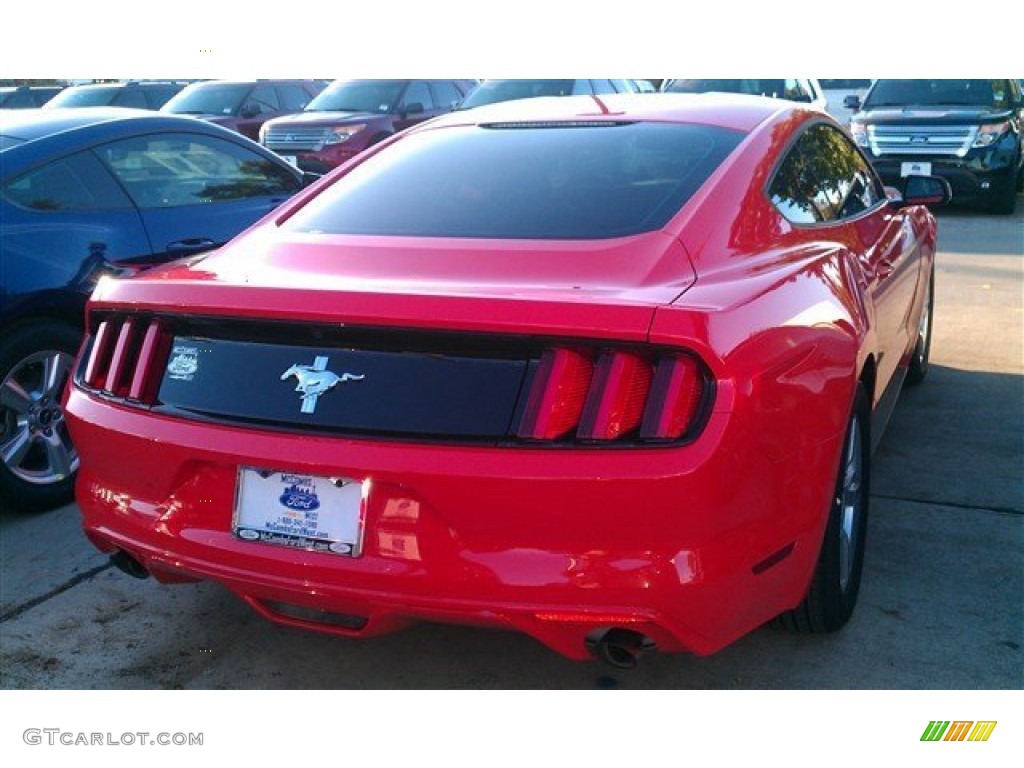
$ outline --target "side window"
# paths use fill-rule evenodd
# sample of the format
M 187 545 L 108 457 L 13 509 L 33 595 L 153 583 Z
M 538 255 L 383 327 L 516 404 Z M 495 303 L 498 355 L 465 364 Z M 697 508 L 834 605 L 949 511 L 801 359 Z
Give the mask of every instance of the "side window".
M 438 108 L 445 109 L 449 109 L 462 99 L 462 95 L 453 83 L 449 81 L 436 81 L 431 83 L 431 87 L 433 94 L 433 99 Z
M 784 82 L 784 88 L 783 97 L 789 100 L 808 103 L 813 101 L 813 97 L 803 83 L 798 79 L 786 79 Z
M 96 149 L 99 156 L 117 177 L 137 205 L 143 209 L 165 208 L 232 201 L 294 193 L 302 185 L 293 175 L 273 162 L 250 150 L 226 140 L 197 134 L 154 134 L 111 143 Z
M 608 80 L 592 79 L 591 83 L 595 94 L 604 94 L 615 93 L 616 91 L 612 83 L 612 81 Z
M 407 109 L 409 105 L 417 104 L 421 104 L 424 111 L 429 111 L 434 109 L 434 103 L 431 97 L 427 82 L 423 81 L 413 81 L 408 86 L 403 97 L 401 109 Z
M 862 156 L 842 133 L 829 125 L 819 124 L 810 127 L 800 136 L 778 168 L 769 190 L 770 199 L 783 216 L 793 223 L 804 224 L 835 221 L 854 216 L 874 206 L 884 196 L 875 176 Z
M 131 203 L 110 175 L 90 152 L 82 152 L 46 164 L 7 183 L 3 188 L 3 195 L 20 207 L 41 212 L 51 212 L 131 209 Z
M 623 79 L 612 79 L 610 81 L 618 93 L 633 93 L 638 91 L 638 89 L 631 81 Z
M 115 97 L 112 101 L 112 105 L 129 108 L 133 108 L 148 109 L 149 107 L 143 93 L 139 90 L 135 88 L 123 88 Z
M 280 107 L 278 101 L 277 94 L 273 86 L 266 85 L 260 85 L 255 87 L 246 100 L 245 105 L 254 105 L 259 108 L 258 114 L 279 111 Z
M 280 85 L 276 87 L 281 109 L 288 111 L 301 111 L 312 98 L 300 85 Z
M 572 95 L 593 95 L 593 91 L 590 80 L 584 79 L 578 79 L 573 82 Z

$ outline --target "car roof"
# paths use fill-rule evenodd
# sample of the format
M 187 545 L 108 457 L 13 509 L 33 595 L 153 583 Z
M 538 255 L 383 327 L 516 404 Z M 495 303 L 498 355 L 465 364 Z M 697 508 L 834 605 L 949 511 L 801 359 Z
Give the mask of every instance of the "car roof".
M 311 79 L 255 79 L 251 80 L 235 79 L 227 79 L 205 80 L 189 84 L 187 87 L 193 89 L 205 87 L 224 86 L 246 86 L 264 84 L 268 85 L 283 84 L 293 84 L 314 83 L 315 81 Z
M 710 124 L 747 133 L 778 112 L 795 108 L 791 103 L 759 96 L 712 93 L 696 94 L 640 93 L 636 94 L 610 94 L 595 96 L 570 96 L 542 97 L 502 102 L 454 112 L 435 119 L 424 125 L 432 127 L 510 122 L 546 122 L 602 120 L 649 121 Z
M 0 114 L 0 134 L 28 141 L 100 123 L 140 116 L 151 116 L 153 112 L 145 110 L 111 107 L 91 107 L 43 110 L 18 110 Z

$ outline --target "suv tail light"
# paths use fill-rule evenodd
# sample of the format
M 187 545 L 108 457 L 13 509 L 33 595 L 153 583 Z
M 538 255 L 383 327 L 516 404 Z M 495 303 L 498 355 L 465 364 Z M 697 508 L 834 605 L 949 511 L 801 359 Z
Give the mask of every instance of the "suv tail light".
M 165 359 L 170 346 L 170 339 L 157 320 L 110 318 L 100 322 L 89 350 L 80 380 L 84 386 L 116 398 L 143 403 L 152 403 L 155 399 L 160 377 L 158 361 Z
M 519 438 L 543 441 L 570 439 L 580 442 L 608 443 L 615 441 L 667 442 L 691 437 L 699 425 L 703 405 L 710 391 L 709 380 L 699 362 L 687 353 L 649 350 L 549 348 L 544 352 L 532 384 L 518 434 Z

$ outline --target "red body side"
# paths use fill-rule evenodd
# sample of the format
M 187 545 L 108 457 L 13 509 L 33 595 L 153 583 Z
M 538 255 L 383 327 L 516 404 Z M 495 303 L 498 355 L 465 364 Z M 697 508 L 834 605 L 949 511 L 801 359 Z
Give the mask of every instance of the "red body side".
M 763 193 L 780 153 L 803 124 L 823 115 L 777 104 L 728 108 L 711 96 L 676 102 L 660 97 L 601 106 L 640 119 L 707 122 L 749 131 L 745 140 L 663 230 L 620 240 L 571 242 L 441 240 L 418 242 L 410 238 L 293 236 L 276 225 L 336 177 L 323 180 L 209 259 L 100 286 L 90 308 L 304 321 L 655 344 L 696 354 L 710 374 L 714 392 L 705 426 L 693 441 L 663 445 L 553 450 L 543 446 L 477 446 L 289 433 L 174 418 L 70 388 L 66 410 L 82 460 L 77 492 L 87 534 L 102 550 L 124 549 L 165 581 L 214 578 L 275 620 L 346 634 L 375 635 L 419 618 L 514 628 L 573 658 L 587 658 L 584 638 L 598 628 L 623 627 L 644 633 L 663 650 L 710 654 L 798 603 L 807 590 L 821 544 L 844 433 L 859 379 L 877 404 L 912 352 L 934 248 L 935 222 L 923 208 L 877 208 L 843 224 L 802 229 L 786 222 Z M 349 558 L 249 543 L 231 534 L 238 468 L 251 466 L 369 480 L 362 554 Z M 363 629 L 328 626 L 276 612 L 277 602 L 367 618 Z M 444 130 L 444 125 L 474 119 L 458 113 L 415 130 Z M 537 109 L 579 110 L 579 99 Z M 604 119 L 601 109 L 592 112 L 572 119 Z

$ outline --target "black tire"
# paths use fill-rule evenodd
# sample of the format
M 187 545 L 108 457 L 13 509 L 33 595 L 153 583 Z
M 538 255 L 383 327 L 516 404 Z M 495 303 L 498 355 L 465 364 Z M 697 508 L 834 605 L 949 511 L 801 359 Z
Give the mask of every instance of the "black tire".
M 61 406 L 61 398 L 81 341 L 81 332 L 68 325 L 53 321 L 43 321 L 20 327 L 4 334 L 0 346 L 0 499 L 4 507 L 29 512 L 45 511 L 72 501 L 78 458 L 70 439 Z
M 920 384 L 928 373 L 930 350 L 933 333 L 934 277 L 934 264 L 929 279 L 925 304 L 919 325 L 917 341 L 910 362 L 907 374 L 903 383 L 907 386 L 914 386 Z
M 857 600 L 861 580 L 868 516 L 870 445 L 869 423 L 870 411 L 867 396 L 862 384 L 858 384 L 857 390 L 840 457 L 834 494 L 825 533 L 813 579 L 807 594 L 799 606 L 779 616 L 777 623 L 791 632 L 814 634 L 830 633 L 841 629 L 851 617 Z

